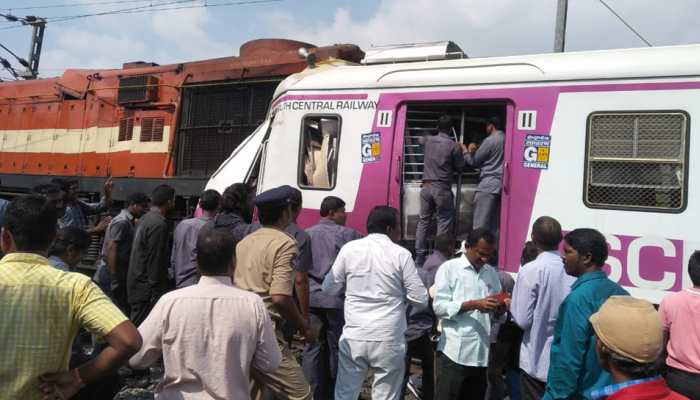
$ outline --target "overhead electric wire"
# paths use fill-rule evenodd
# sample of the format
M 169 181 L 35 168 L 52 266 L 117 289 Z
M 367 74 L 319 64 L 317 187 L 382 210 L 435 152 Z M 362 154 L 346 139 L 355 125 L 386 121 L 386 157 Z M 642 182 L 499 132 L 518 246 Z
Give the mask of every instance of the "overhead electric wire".
M 127 3 L 144 3 L 153 2 L 153 0 L 123 0 L 119 1 L 113 0 L 108 0 L 106 1 L 94 1 L 71 3 L 67 3 L 48 5 L 27 6 L 23 7 L 4 8 L 4 10 L 10 10 L 14 11 L 21 10 L 47 9 L 56 8 L 63 8 L 78 7 L 98 5 L 124 4 Z
M 282 0 L 255 0 L 233 1 L 226 1 L 219 3 L 211 3 L 206 0 L 177 0 L 168 2 L 136 7 L 86 14 L 49 17 L 44 18 L 46 23 L 55 22 L 61 22 L 90 17 L 111 15 L 144 13 L 164 11 L 201 8 L 216 7 L 250 5 L 270 3 L 284 1 Z M 183 6 L 178 6 L 181 4 L 195 1 L 203 2 L 203 4 Z M 2 30 L 16 29 L 22 27 L 22 25 L 0 28 Z
M 23 65 L 24 67 L 28 67 L 29 65 L 29 63 L 25 60 L 17 55 L 11 50 L 5 46 L 1 43 L 0 44 L 0 48 L 4 49 L 6 51 L 10 54 L 16 59 L 17 59 L 19 63 Z
M 611 7 L 603 0 L 599 0 L 599 2 L 603 5 L 615 16 L 630 30 L 642 41 L 649 47 L 653 47 L 653 45 L 647 40 L 636 30 L 620 15 Z
M 0 65 L 9 72 L 10 72 L 11 75 L 17 79 L 19 78 L 19 74 L 17 72 L 12 66 L 10 62 L 6 59 L 2 57 L 0 57 Z

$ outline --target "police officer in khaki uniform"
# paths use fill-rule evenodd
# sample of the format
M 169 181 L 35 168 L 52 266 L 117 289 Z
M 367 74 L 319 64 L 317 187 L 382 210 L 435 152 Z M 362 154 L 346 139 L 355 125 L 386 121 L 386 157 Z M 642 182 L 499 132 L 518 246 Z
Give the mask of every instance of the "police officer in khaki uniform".
M 451 134 L 453 125 L 451 118 L 447 115 L 442 115 L 438 121 L 437 134 L 420 138 L 424 149 L 424 165 L 422 187 L 420 194 L 420 211 L 416 234 L 416 265 L 422 266 L 426 257 L 426 238 L 428 229 L 436 213 L 437 215 L 437 235 L 452 234 L 455 215 L 454 204 L 454 196 L 451 189 L 455 174 L 460 172 L 464 168 L 465 160 L 462 147 L 452 139 Z
M 255 201 L 262 227 L 244 238 L 236 246 L 236 257 L 237 263 L 234 275 L 234 281 L 237 287 L 256 293 L 262 298 L 276 327 L 277 340 L 282 352 L 282 363 L 276 371 L 269 373 L 252 370 L 251 375 L 254 381 L 251 397 L 255 399 L 262 399 L 262 389 L 268 389 L 278 398 L 293 400 L 308 400 L 312 399 L 310 386 L 301 369 L 287 345 L 281 328 L 284 321 L 292 323 L 308 341 L 315 341 L 316 334 L 300 312 L 293 298 L 294 282 L 293 262 L 298 252 L 296 242 L 285 230 L 291 220 L 290 200 L 291 194 L 289 186 L 269 190 L 260 194 Z

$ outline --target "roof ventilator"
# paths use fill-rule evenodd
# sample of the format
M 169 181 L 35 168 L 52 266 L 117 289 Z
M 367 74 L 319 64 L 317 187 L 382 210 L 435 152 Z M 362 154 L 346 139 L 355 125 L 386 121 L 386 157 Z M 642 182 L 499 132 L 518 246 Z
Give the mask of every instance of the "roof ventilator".
M 426 61 L 428 61 L 469 58 L 458 45 L 451 41 L 404 44 L 381 46 L 373 47 L 366 51 L 362 64 L 368 65 Z

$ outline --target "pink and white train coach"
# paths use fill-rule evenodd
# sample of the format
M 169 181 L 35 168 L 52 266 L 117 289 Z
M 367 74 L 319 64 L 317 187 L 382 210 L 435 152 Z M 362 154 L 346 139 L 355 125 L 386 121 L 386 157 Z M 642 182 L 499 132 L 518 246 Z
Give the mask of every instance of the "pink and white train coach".
M 700 161 L 700 131 L 692 121 L 700 116 L 700 45 L 469 59 L 451 42 L 370 50 L 362 65 L 337 61 L 315 66 L 285 79 L 277 88 L 266 120 L 214 173 L 207 186 L 221 191 L 232 182 L 246 181 L 257 186 L 257 192 L 285 184 L 294 184 L 303 192 L 304 206 L 300 221 L 304 226 L 317 222 L 321 200 L 331 194 L 347 201 L 348 225 L 363 232 L 368 210 L 377 205 L 389 205 L 400 209 L 404 239 L 409 243 L 415 235 L 423 160 L 417 137 L 433 129 L 441 112 L 451 114 L 455 122 L 454 138 L 466 143 L 480 139 L 486 117 L 500 116 L 506 136 L 498 263 L 509 272 L 517 272 L 520 254 L 533 220 L 542 215 L 557 217 L 566 231 L 581 227 L 594 227 L 606 235 L 611 249 L 606 269 L 612 278 L 635 295 L 658 303 L 665 293 L 690 286 L 685 266 L 691 253 L 700 247 L 700 175 L 691 171 Z M 466 171 L 455 186 L 460 236 L 470 227 L 473 196 L 479 171 Z

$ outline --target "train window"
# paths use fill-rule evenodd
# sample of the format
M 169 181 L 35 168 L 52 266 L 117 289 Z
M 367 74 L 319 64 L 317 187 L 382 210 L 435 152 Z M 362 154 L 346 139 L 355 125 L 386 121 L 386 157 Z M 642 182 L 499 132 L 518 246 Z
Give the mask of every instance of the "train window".
M 299 158 L 299 166 L 298 179 L 300 187 L 312 189 L 332 189 L 336 185 L 341 119 L 336 115 L 314 115 L 305 117 L 302 122 L 301 143 Z
M 164 118 L 144 117 L 141 122 L 141 127 L 140 142 L 159 142 L 163 140 L 164 122 Z
M 134 119 L 132 118 L 123 118 L 120 120 L 118 136 L 118 141 L 128 141 L 132 140 L 133 135 Z
M 607 208 L 663 212 L 682 212 L 685 208 L 687 200 L 687 180 L 689 117 L 686 112 L 674 111 L 670 112 L 604 112 L 591 114 L 588 119 L 588 129 L 586 151 L 587 158 L 586 162 L 584 192 L 584 203 L 591 208 Z

